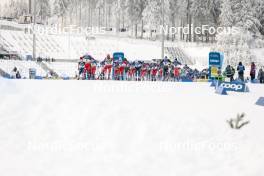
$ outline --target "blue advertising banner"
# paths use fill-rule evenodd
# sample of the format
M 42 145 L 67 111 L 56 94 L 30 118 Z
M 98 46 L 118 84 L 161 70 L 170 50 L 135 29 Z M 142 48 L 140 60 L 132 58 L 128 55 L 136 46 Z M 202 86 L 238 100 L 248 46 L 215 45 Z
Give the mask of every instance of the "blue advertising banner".
M 219 82 L 218 87 L 220 87 L 224 89 L 226 91 L 242 92 L 246 92 L 248 91 L 247 88 L 246 84 L 241 82 Z
M 222 69 L 224 59 L 224 55 L 222 53 L 218 52 L 210 52 L 209 55 L 209 78 L 212 79 L 213 79 L 219 76 L 219 72 L 220 74 Z
M 119 62 L 120 57 L 122 60 L 122 62 L 125 58 L 125 56 L 123 52 L 116 52 L 114 53 L 113 54 L 113 60 L 114 62 L 112 70 L 112 79 L 115 80 L 115 63 L 118 62 Z
M 213 52 L 209 53 L 209 65 L 214 65 L 215 66 L 222 67 L 223 62 L 222 55 L 221 53 L 217 52 Z
M 264 97 L 260 97 L 256 103 L 256 105 L 263 106 L 264 108 Z
M 114 61 L 117 60 L 119 60 L 119 58 L 122 58 L 123 61 L 125 57 L 124 55 L 125 54 L 121 52 L 117 52 L 113 54 L 113 57 Z

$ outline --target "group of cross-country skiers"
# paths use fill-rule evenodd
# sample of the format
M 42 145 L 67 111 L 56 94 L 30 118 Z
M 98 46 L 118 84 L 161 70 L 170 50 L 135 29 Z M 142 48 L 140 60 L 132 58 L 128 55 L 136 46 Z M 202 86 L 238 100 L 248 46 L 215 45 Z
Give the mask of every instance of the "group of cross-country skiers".
M 191 69 L 188 65 L 183 65 L 179 62 L 177 58 L 172 61 L 166 57 L 162 60 L 142 61 L 138 60 L 130 62 L 124 58 L 114 59 L 109 55 L 101 62 L 96 61 L 92 56 L 88 55 L 80 58 L 78 65 L 79 74 L 78 75 L 78 79 L 87 80 L 116 80 L 139 81 L 192 81 L 196 79 L 208 79 L 209 75 L 209 69 L 203 69 L 201 72 L 196 69 Z M 244 74 L 245 68 L 241 61 L 238 66 L 236 71 L 232 66 L 228 65 L 224 71 L 223 74 L 226 78 L 230 78 L 230 82 L 234 80 L 234 76 L 237 70 L 239 80 L 245 81 Z M 261 66 L 257 75 L 256 71 L 256 65 L 252 62 L 250 73 L 251 81 L 258 79 L 260 83 L 264 83 L 264 70 Z
M 200 72 L 196 69 L 192 69 L 186 65 L 183 66 L 176 58 L 173 62 L 166 57 L 162 60 L 155 60 L 148 62 L 138 60 L 136 61 L 130 62 L 126 59 L 118 58 L 120 59 L 113 59 L 110 55 L 106 55 L 108 56 L 101 62 L 96 61 L 92 56 L 81 57 L 78 66 L 79 74 L 77 78 L 87 80 L 117 80 L 140 81 L 179 81 L 183 79 L 190 80 L 195 78 L 208 77 L 206 69 Z

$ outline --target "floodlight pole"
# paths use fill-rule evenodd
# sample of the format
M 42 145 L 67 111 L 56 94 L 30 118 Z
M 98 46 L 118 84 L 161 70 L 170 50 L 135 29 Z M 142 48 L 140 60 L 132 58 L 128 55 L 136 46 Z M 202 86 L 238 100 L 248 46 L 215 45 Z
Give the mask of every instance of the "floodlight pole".
M 34 0 L 33 16 L 33 60 L 36 60 L 36 36 L 35 32 L 36 18 L 36 3 L 37 5 L 36 1 L 38 0 Z
M 28 14 L 31 15 L 32 13 L 32 0 L 29 0 L 28 5 Z
M 164 54 L 165 40 L 164 42 L 165 38 L 165 34 L 164 29 L 165 25 L 164 27 L 165 23 L 165 19 L 164 10 L 164 0 L 160 0 L 162 1 L 162 35 L 161 50 L 161 59 L 164 59 Z

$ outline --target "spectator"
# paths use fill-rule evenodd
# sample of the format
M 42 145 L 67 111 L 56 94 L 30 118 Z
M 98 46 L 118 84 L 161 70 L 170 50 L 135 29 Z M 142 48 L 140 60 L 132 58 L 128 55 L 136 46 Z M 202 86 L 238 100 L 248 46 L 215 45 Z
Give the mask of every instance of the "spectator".
M 225 70 L 225 76 L 230 79 L 231 82 L 235 80 L 234 79 L 235 69 L 230 65 L 228 65 Z
M 245 68 L 243 64 L 241 63 L 243 62 L 239 62 L 239 64 L 237 68 L 238 74 L 239 75 L 238 79 L 244 82 L 244 74 Z
M 15 67 L 14 68 L 11 73 L 11 77 L 12 79 L 16 79 L 16 77 L 18 69 Z
M 256 66 L 254 62 L 252 62 L 250 72 L 251 81 L 254 81 L 256 77 Z
M 16 79 L 21 79 L 21 75 L 19 71 L 17 69 L 16 75 Z
M 258 79 L 259 79 L 261 84 L 264 84 L 264 68 L 263 67 L 259 70 L 258 75 Z
M 21 75 L 17 68 L 15 66 L 11 73 L 11 78 L 14 79 L 21 79 Z

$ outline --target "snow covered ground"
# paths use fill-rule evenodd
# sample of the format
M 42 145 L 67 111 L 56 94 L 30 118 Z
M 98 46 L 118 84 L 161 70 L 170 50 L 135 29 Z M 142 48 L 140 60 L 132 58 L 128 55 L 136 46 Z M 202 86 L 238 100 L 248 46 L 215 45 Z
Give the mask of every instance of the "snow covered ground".
M 0 68 L 4 70 L 6 72 L 10 74 L 14 68 L 15 66 L 18 69 L 23 79 L 24 78 L 29 78 L 29 69 L 31 68 L 35 68 L 37 72 L 36 74 L 39 76 L 43 76 L 43 77 L 47 75 L 47 72 L 40 67 L 36 62 L 30 61 L 11 60 L 4 60 L 0 59 Z
M 52 69 L 61 77 L 66 77 L 64 76 L 68 77 L 66 76 L 73 78 L 77 75 L 78 71 L 78 63 L 73 63 L 57 62 L 45 62 L 45 63 L 48 67 Z
M 44 81 L 22 80 L 8 80 L 0 79 L 0 175 L 13 176 L 21 175 L 32 176 L 88 176 L 134 176 L 138 175 L 147 176 L 173 176 L 177 175 L 184 176 L 220 176 L 224 175 L 257 176 L 263 175 L 264 149 L 263 127 L 264 121 L 264 108 L 255 104 L 258 98 L 264 95 L 264 87 L 260 85 L 249 85 L 251 92 L 243 94 L 231 93 L 227 96 L 215 95 L 213 88 L 209 87 L 209 83 L 170 83 L 93 81 Z M 239 131 L 231 130 L 226 121 L 231 118 L 235 118 L 238 113 L 246 113 L 246 118 L 251 123 Z

